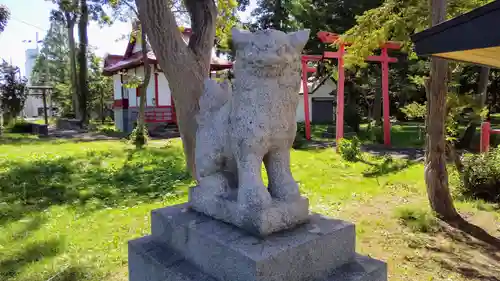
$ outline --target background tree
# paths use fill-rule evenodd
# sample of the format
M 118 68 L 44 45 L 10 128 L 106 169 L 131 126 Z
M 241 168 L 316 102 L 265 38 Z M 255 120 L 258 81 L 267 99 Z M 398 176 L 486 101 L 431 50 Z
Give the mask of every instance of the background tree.
M 257 3 L 257 8 L 254 9 L 251 14 L 254 18 L 254 21 L 250 24 L 251 30 L 265 29 L 272 28 L 277 30 L 286 31 L 296 29 L 297 23 L 293 18 L 291 14 L 293 2 L 289 0 L 273 0 L 269 1 L 263 0 L 259 0 Z
M 78 0 L 52 0 L 53 3 L 57 4 L 58 9 L 51 11 L 51 20 L 64 24 L 66 28 L 69 52 L 71 85 L 72 105 L 72 109 L 76 119 L 80 119 L 82 118 L 80 110 L 80 102 L 79 104 L 80 90 L 78 84 L 78 80 L 76 58 L 76 53 L 77 51 L 74 33 L 75 24 L 77 23 L 78 15 Z
M 103 7 L 103 2 L 108 2 L 103 0 L 52 0 L 52 2 L 58 5 L 58 10 L 52 11 L 52 18 L 65 23 L 68 29 L 68 37 L 70 49 L 70 60 L 72 80 L 73 98 L 74 109 L 76 118 L 81 120 L 83 125 L 87 124 L 89 119 L 89 99 L 88 70 L 87 59 L 88 39 L 88 28 L 89 20 L 97 21 L 101 24 L 106 23 L 111 23 L 110 18 L 105 11 Z M 77 50 L 74 38 L 74 27 L 78 23 L 79 47 Z
M 191 22 L 192 34 L 187 47 L 180 34 L 172 7 L 167 1 L 159 0 L 144 1 L 136 0 L 141 21 L 146 31 L 152 47 L 171 88 L 177 112 L 178 124 L 184 146 L 188 168 L 194 176 L 195 169 L 194 158 L 195 137 L 197 126 L 195 117 L 199 110 L 198 102 L 203 90 L 203 84 L 209 73 L 212 50 L 216 33 L 221 38 L 229 33 L 231 28 L 236 22 L 235 15 L 238 3 L 233 0 L 226 1 L 220 0 L 216 3 L 212 0 L 188 0 L 184 1 L 185 8 L 188 13 Z
M 20 76 L 20 72 L 19 68 L 11 65 L 4 60 L 0 68 L 0 101 L 1 108 L 0 112 L 5 119 L 4 120 L 5 123 L 9 123 L 13 119 L 22 111 L 27 95 L 25 86 L 27 81 L 24 77 L 22 79 Z
M 103 76 L 103 66 L 102 59 L 100 58 L 94 53 L 90 51 L 88 54 L 89 66 L 89 76 L 88 80 L 89 90 L 89 110 L 93 115 L 97 115 L 102 122 L 105 120 L 107 113 L 107 106 L 113 99 L 113 85 L 112 78 L 108 76 Z
M 7 7 L 8 6 L 2 5 L 0 5 L 0 33 L 3 32 L 7 24 L 8 20 L 10 17 L 10 12 Z
M 134 1 L 128 0 L 116 0 L 108 2 L 121 20 L 125 20 L 130 17 L 125 17 L 131 14 L 137 18 L 134 24 L 134 31 L 132 32 L 130 40 L 136 41 L 135 44 L 140 44 L 143 59 L 144 77 L 130 77 L 132 81 L 128 83 L 128 87 L 138 88 L 140 93 L 139 106 L 139 113 L 136 127 L 132 133 L 133 141 L 138 149 L 142 148 L 147 142 L 148 136 L 148 132 L 145 121 L 145 111 L 147 92 L 147 88 L 151 79 L 152 69 L 148 59 L 148 53 L 150 49 L 147 39 L 146 32 L 143 31 L 144 27 L 140 22 L 140 16 L 135 5 Z
M 71 91 L 70 59 L 71 55 L 69 51 L 68 37 L 65 24 L 56 20 L 52 20 L 50 28 L 43 40 L 43 44 L 33 70 L 32 76 L 35 84 L 43 84 L 50 85 L 54 87 L 51 98 L 61 107 L 63 115 L 71 114 L 73 109 L 72 106 L 73 103 Z M 110 78 L 102 75 L 102 68 L 103 66 L 101 58 L 97 57 L 91 48 L 87 48 L 87 64 L 89 67 L 88 86 L 89 90 L 88 101 L 88 105 L 89 115 L 97 112 L 102 119 L 102 105 L 112 99 L 112 83 Z
M 3 32 L 7 24 L 8 20 L 10 16 L 10 13 L 8 9 L 5 5 L 0 5 L 0 33 Z M 2 109 L 3 107 L 1 101 L 0 103 L 0 135 L 2 134 L 3 128 L 3 113 Z
M 476 78 L 474 82 L 477 82 L 476 96 L 473 102 L 477 106 L 482 108 L 486 106 L 486 104 L 488 93 L 487 93 L 489 81 L 490 71 L 490 67 L 479 67 L 469 67 L 474 72 L 478 74 L 477 80 Z M 463 135 L 457 143 L 457 148 L 468 148 L 471 146 L 472 140 L 483 118 L 477 114 L 473 114 L 470 117 L 470 121 Z M 465 78 L 463 74 L 469 73 L 469 76 L 471 71 L 462 71 L 461 79 Z
M 33 68 L 32 79 L 34 84 L 50 83 L 56 89 L 52 92 L 51 99 L 58 104 L 61 108 L 63 115 L 67 115 L 73 113 L 73 103 L 71 73 L 71 68 L 70 63 L 71 59 L 68 36 L 65 24 L 58 21 L 53 20 L 49 29 L 43 41 L 42 48 Z
M 77 56 L 78 72 L 78 84 L 80 89 L 79 92 L 79 105 L 81 116 L 81 122 L 84 127 L 88 124 L 90 118 L 90 114 L 88 110 L 89 104 L 88 71 L 87 58 L 88 36 L 89 12 L 89 8 L 86 0 L 80 0 L 79 6 L 79 10 L 80 14 L 78 24 L 79 44 L 79 48 Z
M 152 70 L 151 66 L 148 60 L 148 48 L 146 32 L 144 32 L 142 24 L 138 23 L 139 27 L 135 36 L 136 44 L 138 43 L 141 44 L 141 50 L 143 58 L 144 76 L 141 82 L 138 86 L 140 94 L 139 115 L 137 127 L 136 129 L 134 142 L 137 148 L 142 148 L 146 143 L 148 138 L 148 134 L 147 129 L 145 122 L 145 109 L 147 93 L 147 89 L 150 81 Z
M 366 11 L 380 6 L 383 0 L 366 0 L 344 1 L 312 0 L 297 0 L 292 2 L 290 14 L 302 27 L 306 27 L 311 29 L 311 37 L 305 48 L 308 52 L 319 53 L 326 48 L 319 40 L 316 35 L 321 30 L 342 34 L 351 28 L 356 24 L 356 16 L 361 14 Z

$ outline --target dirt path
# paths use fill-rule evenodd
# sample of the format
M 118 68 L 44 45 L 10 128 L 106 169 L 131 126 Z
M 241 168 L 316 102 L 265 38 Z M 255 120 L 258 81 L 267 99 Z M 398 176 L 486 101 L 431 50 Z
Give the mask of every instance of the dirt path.
M 382 156 L 389 155 L 397 158 L 401 158 L 410 160 L 423 161 L 424 157 L 424 148 L 397 148 L 385 147 L 384 145 L 374 144 L 369 145 L 362 145 L 361 150 L 376 156 Z M 316 149 L 335 148 L 336 145 L 335 141 L 314 141 L 314 140 L 307 143 L 305 149 Z

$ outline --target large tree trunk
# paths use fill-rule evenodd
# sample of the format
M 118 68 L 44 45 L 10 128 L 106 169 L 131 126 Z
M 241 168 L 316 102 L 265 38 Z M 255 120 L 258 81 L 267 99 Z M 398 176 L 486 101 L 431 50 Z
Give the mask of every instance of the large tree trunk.
M 176 23 L 175 18 L 168 5 L 168 1 L 160 0 L 136 0 L 141 22 L 144 24 L 145 30 L 162 69 L 170 85 L 176 108 L 179 129 L 183 143 L 188 168 L 194 177 L 195 172 L 194 152 L 197 126 L 196 115 L 199 110 L 198 102 L 203 90 L 204 79 L 208 77 L 210 67 L 210 60 L 215 34 L 215 25 L 217 12 L 214 0 L 185 0 L 185 5 L 191 17 L 192 34 L 188 46 L 184 43 Z
M 79 93 L 80 95 L 80 103 L 81 121 L 83 126 L 87 125 L 89 120 L 88 103 L 89 98 L 88 79 L 88 63 L 87 58 L 88 36 L 87 32 L 89 17 L 89 13 L 87 4 L 85 0 L 80 0 L 80 19 L 78 24 L 79 38 L 79 44 L 80 46 L 78 56 L 79 73 L 78 77 L 79 79 L 78 85 L 80 89 Z
M 432 209 L 437 213 L 440 218 L 447 221 L 452 221 L 460 218 L 453 204 L 448 185 L 448 175 L 446 167 L 446 151 L 445 126 L 448 63 L 443 59 L 433 57 L 431 60 L 431 68 L 430 79 L 428 89 L 428 108 L 426 124 L 427 126 L 426 151 L 425 168 L 425 179 L 427 187 L 428 198 Z M 435 25 L 443 21 L 446 16 L 446 0 L 431 0 L 432 6 L 432 24 Z

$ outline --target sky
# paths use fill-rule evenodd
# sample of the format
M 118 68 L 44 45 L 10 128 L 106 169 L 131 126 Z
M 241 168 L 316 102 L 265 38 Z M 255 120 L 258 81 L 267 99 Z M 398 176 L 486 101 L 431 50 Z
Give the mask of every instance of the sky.
M 38 32 L 39 40 L 42 40 L 50 26 L 49 18 L 50 12 L 55 6 L 50 1 L 42 0 L 0 0 L 0 4 L 6 5 L 10 9 L 11 17 L 4 32 L 0 34 L 0 58 L 5 60 L 21 68 L 22 75 L 24 75 L 25 53 L 26 49 L 33 48 L 37 48 L 35 43 Z M 117 22 L 110 26 L 102 27 L 95 23 L 90 23 L 88 31 L 89 44 L 97 48 L 95 52 L 102 57 L 107 53 L 116 54 L 123 54 L 125 50 L 127 42 L 123 37 L 131 32 L 131 23 Z M 250 6 L 246 12 L 239 14 L 243 21 L 247 21 L 250 11 L 256 6 L 256 0 L 251 0 Z M 31 39 L 31 43 L 22 41 Z M 75 27 L 75 36 L 77 36 L 77 30 Z

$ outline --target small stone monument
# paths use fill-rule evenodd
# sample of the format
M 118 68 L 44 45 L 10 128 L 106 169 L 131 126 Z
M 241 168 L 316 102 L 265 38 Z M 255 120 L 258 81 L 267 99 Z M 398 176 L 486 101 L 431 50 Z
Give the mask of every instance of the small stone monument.
M 227 281 L 387 281 L 387 271 L 385 263 L 355 254 L 355 228 L 353 224 L 309 213 L 309 200 L 300 195 L 299 188 L 290 171 L 290 152 L 296 133 L 295 115 L 299 97 L 300 80 L 300 54 L 309 37 L 309 29 L 287 34 L 276 30 L 266 30 L 253 33 L 233 29 L 233 43 L 236 49 L 235 78 L 233 87 L 207 79 L 201 100 L 195 153 L 198 185 L 190 189 L 188 203 L 152 211 L 152 235 L 129 241 L 129 281 L 206 280 Z M 263 184 L 261 172 L 262 161 L 268 176 L 268 187 Z

